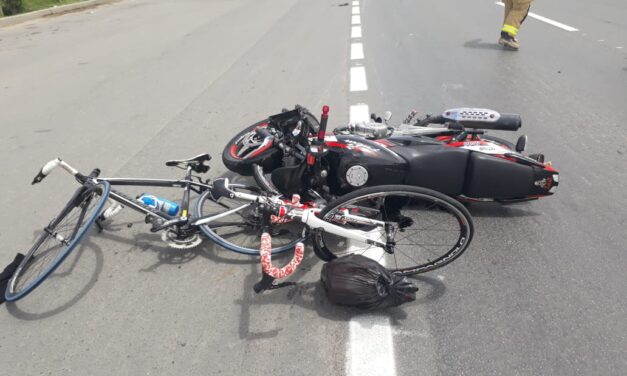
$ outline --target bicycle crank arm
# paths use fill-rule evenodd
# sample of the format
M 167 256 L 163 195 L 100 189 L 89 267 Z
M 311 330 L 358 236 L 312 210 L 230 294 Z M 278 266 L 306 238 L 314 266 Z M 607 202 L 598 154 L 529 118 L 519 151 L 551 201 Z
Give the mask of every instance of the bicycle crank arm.
M 151 232 L 158 232 L 160 231 L 176 225 L 182 225 L 188 222 L 188 219 L 178 218 L 176 218 L 165 222 L 158 226 L 155 226 L 150 229 Z

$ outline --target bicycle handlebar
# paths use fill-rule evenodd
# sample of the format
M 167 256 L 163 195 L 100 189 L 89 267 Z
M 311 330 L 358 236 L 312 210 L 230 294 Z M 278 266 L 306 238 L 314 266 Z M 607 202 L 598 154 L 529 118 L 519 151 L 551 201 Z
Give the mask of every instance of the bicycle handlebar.
M 59 158 L 56 158 L 46 163 L 40 170 L 33 180 L 31 184 L 33 185 L 39 183 L 55 169 L 58 167 L 61 167 L 69 173 L 77 177 L 84 177 L 77 170 Z

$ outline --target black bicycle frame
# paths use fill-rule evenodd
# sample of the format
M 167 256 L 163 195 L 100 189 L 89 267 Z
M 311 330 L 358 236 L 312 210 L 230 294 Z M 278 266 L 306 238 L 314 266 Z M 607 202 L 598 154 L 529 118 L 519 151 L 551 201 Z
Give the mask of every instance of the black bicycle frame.
M 97 181 L 105 181 L 114 186 L 132 186 L 155 187 L 184 188 L 183 198 L 181 202 L 181 216 L 178 218 L 185 218 L 189 216 L 189 212 L 190 192 L 193 191 L 197 193 L 201 193 L 213 187 L 209 185 L 192 180 L 192 170 L 189 166 L 186 171 L 186 177 L 183 179 L 147 179 L 125 178 L 96 178 Z M 121 192 L 112 189 L 109 194 L 109 198 L 140 213 L 166 220 L 171 220 L 178 217 L 169 215 L 146 205 L 142 202 L 132 198 Z

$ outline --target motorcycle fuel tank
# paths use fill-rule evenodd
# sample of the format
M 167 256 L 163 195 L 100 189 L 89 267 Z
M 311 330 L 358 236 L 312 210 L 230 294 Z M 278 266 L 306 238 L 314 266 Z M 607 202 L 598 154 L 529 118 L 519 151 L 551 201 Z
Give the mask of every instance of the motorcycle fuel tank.
M 329 151 L 327 156 L 329 168 L 329 174 L 328 183 L 332 191 L 343 194 L 362 187 L 395 184 L 403 184 L 408 171 L 408 166 L 406 160 L 390 150 L 386 140 L 371 141 L 360 137 L 345 135 L 326 141 Z

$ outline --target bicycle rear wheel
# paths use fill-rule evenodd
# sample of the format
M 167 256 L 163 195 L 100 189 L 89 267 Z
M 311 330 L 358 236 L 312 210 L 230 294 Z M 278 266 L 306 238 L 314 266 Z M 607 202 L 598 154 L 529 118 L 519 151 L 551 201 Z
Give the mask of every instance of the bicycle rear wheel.
M 53 219 L 37 238 L 34 244 L 27 253 L 8 283 L 5 295 L 6 301 L 15 301 L 22 298 L 32 291 L 48 277 L 61 263 L 80 242 L 87 231 L 101 212 L 109 194 L 110 186 L 108 182 L 100 182 L 100 183 L 79 188 L 57 217 Z
M 354 191 L 331 202 L 321 212 L 319 217 L 326 221 L 374 235 L 380 241 L 385 243 L 388 238 L 384 226 L 367 225 L 349 222 L 342 216 L 347 210 L 349 214 L 384 222 L 390 225 L 389 231 L 392 235 L 394 244 L 392 249 L 388 250 L 323 232 L 317 232 L 314 236 L 314 245 L 317 255 L 326 261 L 348 254 L 362 254 L 381 263 L 392 272 L 402 275 L 410 275 L 422 273 L 444 266 L 458 257 L 466 250 L 473 236 L 473 224 L 469 213 L 461 204 L 447 196 L 431 190 L 418 187 L 398 185 L 400 186 L 377 186 Z

